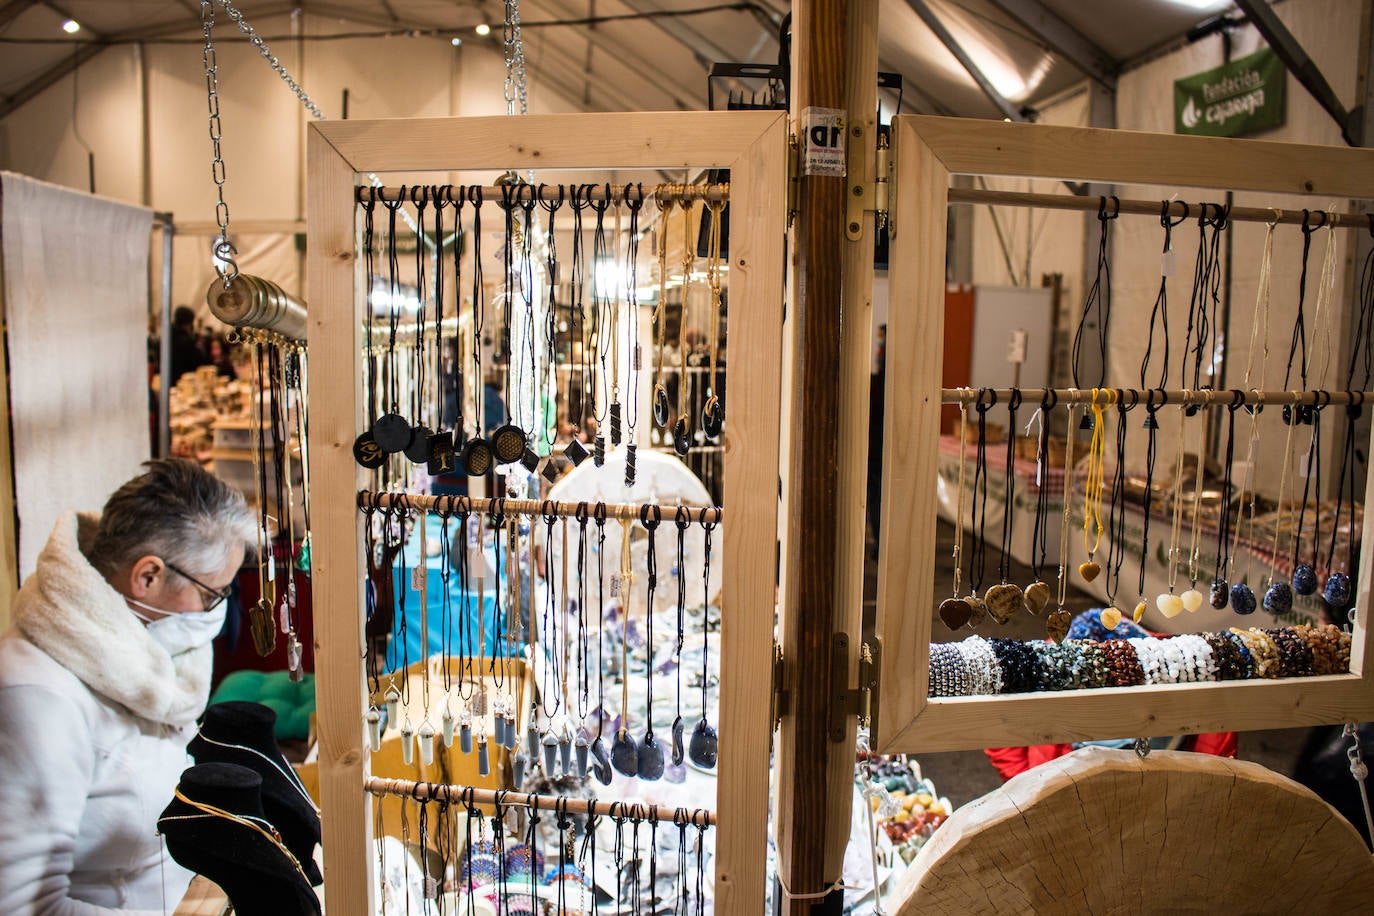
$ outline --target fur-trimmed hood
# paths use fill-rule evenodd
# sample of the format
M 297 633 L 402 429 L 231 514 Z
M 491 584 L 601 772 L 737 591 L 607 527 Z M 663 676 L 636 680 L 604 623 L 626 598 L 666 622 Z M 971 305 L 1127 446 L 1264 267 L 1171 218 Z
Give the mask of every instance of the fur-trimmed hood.
M 212 665 L 212 647 L 208 645 L 172 655 L 149 635 L 143 623 L 134 616 L 124 598 L 88 560 L 82 548 L 93 540 L 100 516 L 67 511 L 60 516 L 47 543 L 38 558 L 35 572 L 23 583 L 14 606 L 15 625 L 27 639 L 82 681 L 90 690 L 122 706 L 141 718 L 176 727 L 190 724 L 203 712 L 208 698 Z

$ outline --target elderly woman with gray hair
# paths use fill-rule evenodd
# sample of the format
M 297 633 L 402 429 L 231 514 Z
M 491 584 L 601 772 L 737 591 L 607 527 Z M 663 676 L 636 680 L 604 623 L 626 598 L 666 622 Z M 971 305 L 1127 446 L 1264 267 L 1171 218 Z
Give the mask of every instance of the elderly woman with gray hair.
M 211 641 L 223 625 L 226 599 L 249 544 L 255 540 L 255 522 L 240 493 L 189 461 L 157 460 L 111 495 L 100 516 L 71 512 L 62 515 L 14 604 L 14 627 L 0 638 L 0 913 L 64 916 L 117 912 L 171 912 L 184 893 L 191 876 L 165 856 L 154 821 L 189 763 L 185 748 L 208 699 L 212 664 Z

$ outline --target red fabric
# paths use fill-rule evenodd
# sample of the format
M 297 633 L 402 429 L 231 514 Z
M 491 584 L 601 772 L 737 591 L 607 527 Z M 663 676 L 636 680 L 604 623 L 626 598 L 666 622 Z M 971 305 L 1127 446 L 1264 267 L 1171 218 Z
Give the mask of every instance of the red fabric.
M 1029 769 L 1072 752 L 1074 748 L 1070 743 L 1021 747 L 988 748 L 983 751 L 1004 781 Z M 1186 737 L 1180 749 L 1226 757 L 1236 757 L 1238 743 L 1236 733 L 1223 733 L 1209 733 Z

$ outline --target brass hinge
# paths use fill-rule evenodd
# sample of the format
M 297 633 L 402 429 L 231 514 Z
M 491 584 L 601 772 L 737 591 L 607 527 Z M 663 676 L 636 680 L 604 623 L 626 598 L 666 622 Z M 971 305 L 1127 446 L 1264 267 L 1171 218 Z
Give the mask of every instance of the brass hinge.
M 776 732 L 778 728 L 782 717 L 790 713 L 790 695 L 785 686 L 783 657 L 781 647 L 775 644 L 772 671 L 772 685 L 770 711 L 771 732 Z
M 892 169 L 890 158 L 890 141 L 886 132 L 879 131 L 876 143 L 875 177 L 871 185 L 865 181 L 866 172 L 860 159 L 866 148 L 862 141 L 864 126 L 856 122 L 850 126 L 851 141 L 849 145 L 850 162 L 847 170 L 849 189 L 846 204 L 846 235 L 851 240 L 858 240 L 862 234 L 862 221 L 867 212 L 874 212 L 877 227 L 881 228 L 889 223 L 889 192 Z
M 799 135 L 792 131 L 788 136 L 788 147 L 787 166 L 788 170 L 787 199 L 787 226 L 789 230 L 799 212 L 799 183 L 801 168 L 800 158 L 801 152 L 801 145 Z
M 832 637 L 831 679 L 832 693 L 829 722 L 829 737 L 832 742 L 844 741 L 848 717 L 857 717 L 861 726 L 872 730 L 876 724 L 879 677 L 880 647 L 876 640 L 866 641 L 861 644 L 856 688 L 850 688 L 848 676 L 848 635 L 839 632 Z

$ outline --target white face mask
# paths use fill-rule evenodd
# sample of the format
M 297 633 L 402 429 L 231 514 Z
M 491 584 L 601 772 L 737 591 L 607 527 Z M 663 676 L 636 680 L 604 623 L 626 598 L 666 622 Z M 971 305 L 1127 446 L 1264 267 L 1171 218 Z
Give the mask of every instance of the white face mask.
M 227 602 L 222 602 L 219 606 L 208 612 L 172 612 L 126 597 L 126 602 L 131 605 L 132 613 L 147 624 L 148 635 L 173 655 L 208 645 L 221 630 L 225 619 Z M 157 616 L 140 613 L 139 607 Z

